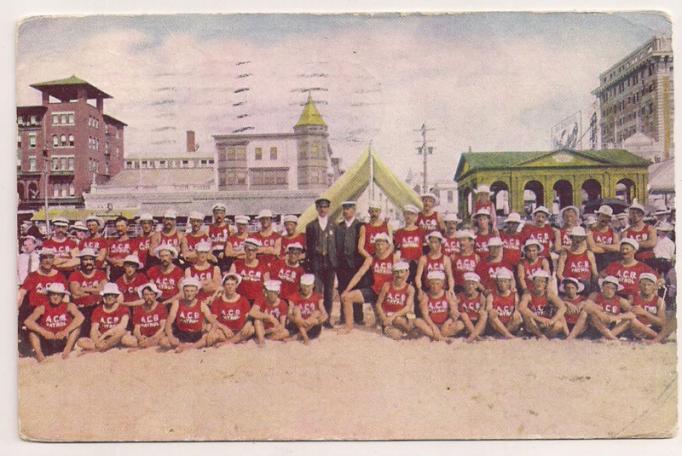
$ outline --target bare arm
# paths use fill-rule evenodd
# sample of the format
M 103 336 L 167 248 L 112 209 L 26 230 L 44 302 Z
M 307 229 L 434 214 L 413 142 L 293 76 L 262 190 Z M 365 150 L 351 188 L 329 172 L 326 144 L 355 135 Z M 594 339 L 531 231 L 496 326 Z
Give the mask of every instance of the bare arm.
M 386 297 L 390 284 L 389 282 L 385 282 L 382 287 L 377 298 L 375 308 L 380 321 L 385 324 L 387 317 L 383 310 L 382 305 Z
M 415 279 L 415 285 L 417 289 L 418 292 L 421 292 L 423 288 L 422 283 L 422 277 L 426 261 L 426 256 L 422 255 L 419 260 L 417 266 L 414 281 Z
M 360 228 L 359 232 L 358 241 L 358 252 L 363 256 L 366 258 L 370 258 L 371 260 L 371 256 L 364 248 L 366 233 L 365 225 L 363 224 Z
M 559 257 L 557 264 L 557 268 L 556 272 L 557 278 L 561 282 L 564 278 L 564 274 L 565 264 L 567 257 L 567 252 L 564 250 L 562 250 Z
M 364 275 L 371 267 L 373 261 L 371 257 L 366 257 L 363 263 L 360 268 L 351 279 L 344 291 L 345 292 L 352 290 L 359 282 Z
M 44 338 L 48 339 L 52 338 L 52 334 L 40 326 L 37 321 L 44 312 L 46 308 L 42 305 L 35 308 L 32 313 L 28 316 L 24 322 L 24 324 L 28 330 L 32 331 L 40 335 Z

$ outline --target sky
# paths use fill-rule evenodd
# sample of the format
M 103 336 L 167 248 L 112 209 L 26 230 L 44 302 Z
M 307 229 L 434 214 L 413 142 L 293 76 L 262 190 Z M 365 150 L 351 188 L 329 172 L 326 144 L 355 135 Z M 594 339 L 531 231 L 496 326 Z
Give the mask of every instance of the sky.
M 183 152 L 185 130 L 195 129 L 201 152 L 213 151 L 212 135 L 253 126 L 244 132 L 291 132 L 310 90 L 328 127 L 333 155 L 342 157 L 342 166 L 348 168 L 369 143 L 399 177 L 421 169 L 419 126 L 426 124 L 433 155 L 429 157 L 429 175 L 436 179 L 452 179 L 461 151 L 550 150 L 550 127 L 579 110 L 586 125 L 595 99 L 590 92 L 597 87 L 599 74 L 656 34 L 671 34 L 670 20 L 661 13 L 473 13 L 442 15 L 184 15 L 40 17 L 27 20 L 18 28 L 16 80 L 18 105 L 40 104 L 40 93 L 28 86 L 32 83 L 64 78 L 74 74 L 115 97 L 105 101 L 105 112 L 127 123 L 125 150 L 130 155 Z

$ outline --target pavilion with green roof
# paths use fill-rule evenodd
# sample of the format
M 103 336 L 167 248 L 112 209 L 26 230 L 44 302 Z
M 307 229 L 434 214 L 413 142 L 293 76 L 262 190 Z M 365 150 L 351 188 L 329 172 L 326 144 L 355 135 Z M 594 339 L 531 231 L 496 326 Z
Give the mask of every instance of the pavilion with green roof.
M 465 216 L 471 213 L 474 191 L 478 185 L 489 185 L 493 194 L 507 190 L 511 210 L 523 214 L 525 190 L 529 190 L 535 194 L 535 204 L 551 207 L 556 200 L 560 208 L 570 205 L 579 206 L 587 200 L 616 198 L 617 186 L 629 203 L 635 198 L 642 203 L 646 200 L 649 161 L 622 149 L 576 151 L 567 149 L 552 151 L 526 152 L 470 152 L 461 154 L 454 178 L 458 185 L 460 215 Z

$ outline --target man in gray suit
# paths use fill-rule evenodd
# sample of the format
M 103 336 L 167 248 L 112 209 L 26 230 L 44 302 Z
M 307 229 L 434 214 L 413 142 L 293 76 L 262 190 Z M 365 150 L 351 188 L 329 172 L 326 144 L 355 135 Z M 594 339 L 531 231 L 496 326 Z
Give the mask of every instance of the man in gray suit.
M 329 211 L 330 201 L 325 198 L 318 198 L 315 203 L 318 214 L 317 219 L 307 224 L 305 232 L 306 244 L 306 270 L 314 274 L 315 278 L 316 291 L 323 293 L 324 301 L 324 306 L 328 314 L 331 315 L 335 274 L 337 266 L 337 256 L 335 239 L 337 226 L 329 220 Z M 328 320 L 323 326 L 332 327 Z
M 336 248 L 338 260 L 337 273 L 339 295 L 345 289 L 355 273 L 363 263 L 364 259 L 358 250 L 358 241 L 360 229 L 362 223 L 355 218 L 356 210 L 356 201 L 346 201 L 342 203 L 342 211 L 343 219 L 338 225 L 336 232 Z M 355 305 L 353 309 L 353 316 L 355 323 L 361 324 L 363 320 L 363 313 L 361 305 Z M 364 277 L 357 288 L 361 288 L 368 285 L 362 284 L 367 281 Z M 345 321 L 342 305 L 341 312 L 341 320 Z

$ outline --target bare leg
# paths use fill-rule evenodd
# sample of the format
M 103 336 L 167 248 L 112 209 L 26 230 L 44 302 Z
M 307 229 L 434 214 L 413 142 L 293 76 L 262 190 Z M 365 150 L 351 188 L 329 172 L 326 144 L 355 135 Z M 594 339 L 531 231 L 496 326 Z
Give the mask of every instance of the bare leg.
M 623 320 L 616 324 L 616 326 L 610 330 L 612 335 L 616 337 L 617 337 L 625 331 L 631 327 L 631 320 Z
M 489 320 L 492 328 L 504 337 L 508 339 L 513 339 L 515 337 L 500 320 L 496 311 L 492 309 L 489 314 Z
M 655 331 L 643 323 L 638 320 L 631 320 L 631 330 L 635 336 L 641 339 L 654 339 L 657 335 L 656 331 Z
M 582 310 L 579 315 L 578 319 L 570 332 L 567 337 L 567 339 L 574 339 L 579 336 L 583 334 L 587 326 L 588 315 L 586 311 Z
M 598 314 L 592 314 L 589 318 L 590 324 L 606 338 L 610 340 L 617 340 L 617 337 L 614 336 L 606 325 L 602 321 Z
M 249 320 L 245 325 L 234 337 L 229 340 L 230 343 L 240 343 L 246 341 L 253 336 L 255 332 L 254 326 Z
M 95 347 L 97 351 L 103 352 L 108 350 L 118 345 L 125 334 L 125 331 L 120 333 L 114 334 L 107 337 L 103 340 L 95 343 Z
M 473 331 L 466 340 L 468 342 L 472 342 L 480 338 L 481 334 L 483 334 L 487 324 L 488 317 L 487 313 L 482 314 L 484 315 L 479 315 L 478 320 L 474 326 L 474 330 Z
M 533 316 L 530 312 L 528 313 L 522 314 L 525 329 L 539 339 L 545 338 L 537 323 L 533 317 Z
M 137 347 L 138 343 L 137 338 L 130 334 L 131 333 L 126 333 L 122 338 L 120 343 L 124 346 L 132 348 Z
M 96 350 L 95 344 L 93 340 L 87 337 L 80 337 L 82 338 L 78 339 L 77 344 L 80 348 L 86 351 L 92 351 Z
M 553 338 L 564 332 L 566 325 L 564 318 L 562 318 L 556 322 L 552 326 L 548 328 L 546 335 L 550 338 Z
M 62 358 L 66 360 L 69 356 L 74 346 L 80 335 L 80 326 L 71 331 L 68 335 L 66 345 L 62 353 Z
M 255 329 L 256 341 L 258 346 L 261 347 L 264 345 L 265 333 L 265 331 L 263 323 L 261 320 L 255 320 L 254 325 Z
M 42 362 L 46 359 L 42 351 L 41 344 L 40 336 L 34 332 L 30 331 L 29 334 L 29 340 L 33 349 L 35 352 L 37 361 Z
M 664 343 L 667 338 L 672 334 L 676 332 L 677 324 L 676 318 L 674 317 L 667 321 L 661 330 L 655 338 L 646 343 Z
M 441 333 L 443 337 L 454 337 L 465 329 L 464 323 L 460 320 L 453 321 L 449 319 L 449 320 L 444 323 L 442 328 Z
M 423 334 L 433 339 L 434 335 L 434 334 L 431 327 L 426 323 L 426 321 L 420 318 L 416 318 L 414 322 L 415 327 Z

